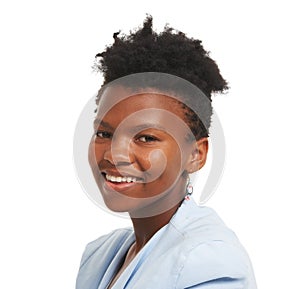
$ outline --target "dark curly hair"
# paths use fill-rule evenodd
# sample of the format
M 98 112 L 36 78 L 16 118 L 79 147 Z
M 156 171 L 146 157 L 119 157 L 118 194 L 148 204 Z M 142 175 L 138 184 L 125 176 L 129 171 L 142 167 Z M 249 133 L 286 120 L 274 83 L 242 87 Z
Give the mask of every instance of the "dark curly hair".
M 204 93 L 211 103 L 211 94 L 217 92 L 225 92 L 228 88 L 227 82 L 223 78 L 215 61 L 210 58 L 208 52 L 204 49 L 200 40 L 189 38 L 183 33 L 167 26 L 166 25 L 163 32 L 157 33 L 152 29 L 153 23 L 151 16 L 147 16 L 144 22 L 143 27 L 127 35 L 122 35 L 118 32 L 113 34 L 114 41 L 113 45 L 106 47 L 105 51 L 96 55 L 96 59 L 100 59 L 98 66 L 99 70 L 103 73 L 104 79 L 103 86 L 121 77 L 137 73 L 146 72 L 157 72 L 170 74 L 185 79 L 197 87 Z M 183 103 L 181 103 L 182 107 L 185 111 L 186 121 L 190 127 L 196 139 L 208 136 L 208 129 L 210 125 L 212 110 L 211 104 L 203 110 L 202 108 L 201 121 L 195 112 Z M 167 83 L 164 91 L 168 91 Z

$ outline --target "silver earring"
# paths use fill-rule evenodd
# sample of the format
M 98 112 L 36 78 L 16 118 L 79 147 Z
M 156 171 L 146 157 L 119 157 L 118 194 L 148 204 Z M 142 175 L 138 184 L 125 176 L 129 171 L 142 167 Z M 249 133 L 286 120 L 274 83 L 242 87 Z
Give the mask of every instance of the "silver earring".
M 191 195 L 192 195 L 193 191 L 193 187 L 191 183 L 189 176 L 187 179 L 186 192 L 186 194 L 185 199 L 188 200 L 189 200 Z

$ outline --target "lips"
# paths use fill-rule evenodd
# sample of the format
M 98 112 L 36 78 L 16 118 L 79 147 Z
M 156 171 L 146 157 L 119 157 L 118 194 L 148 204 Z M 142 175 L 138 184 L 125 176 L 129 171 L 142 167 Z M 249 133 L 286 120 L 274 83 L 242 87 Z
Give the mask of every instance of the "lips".
M 142 183 L 143 183 L 143 179 L 138 177 L 128 176 L 120 176 L 120 174 L 114 174 L 110 173 L 102 173 L 103 176 L 105 180 L 104 187 L 112 189 L 115 191 L 120 192 L 124 192 L 124 193 L 129 189 L 133 187 Z
M 140 182 L 143 180 L 140 178 L 128 176 L 116 176 L 108 174 L 105 174 L 105 176 L 106 180 L 111 182 L 118 183 L 133 183 Z
M 137 175 L 136 172 L 136 170 L 130 170 L 128 167 L 128 170 L 121 170 L 116 168 L 112 168 L 110 169 L 105 169 L 100 171 L 105 180 L 109 182 L 118 184 L 123 183 L 143 183 L 146 181 L 145 180 L 141 175 Z

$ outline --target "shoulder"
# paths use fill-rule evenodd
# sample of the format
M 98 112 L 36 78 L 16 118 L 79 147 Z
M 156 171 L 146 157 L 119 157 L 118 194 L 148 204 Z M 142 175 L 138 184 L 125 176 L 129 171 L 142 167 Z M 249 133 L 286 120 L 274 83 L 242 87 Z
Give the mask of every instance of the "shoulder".
M 198 206 L 193 202 L 185 202 L 184 206 L 176 217 L 171 222 L 173 227 L 181 237 L 181 242 L 177 243 L 177 250 L 181 252 L 181 262 L 178 274 L 178 280 L 179 288 L 184 288 L 189 287 L 186 285 L 200 284 L 214 280 L 239 280 L 240 283 L 254 282 L 254 278 L 251 263 L 247 254 L 234 232 L 228 228 L 213 209 L 206 207 Z
M 226 241 L 229 243 L 234 243 L 238 244 L 239 242 L 235 234 L 232 230 L 228 228 L 222 220 L 214 210 L 208 207 L 204 206 L 198 206 L 192 199 L 184 202 L 178 211 L 170 221 L 170 225 L 182 236 L 184 240 L 194 240 L 195 244 L 206 243 L 212 241 Z
M 117 249 L 118 245 L 122 245 L 126 239 L 130 237 L 133 233 L 133 232 L 132 228 L 123 228 L 121 229 L 117 229 L 92 241 L 86 245 L 81 261 L 80 266 L 81 267 L 94 255 L 99 254 L 99 251 L 105 250 L 107 249 L 107 245 L 113 246 Z
M 104 277 L 110 265 L 115 258 L 118 253 L 122 253 L 127 246 L 131 243 L 134 236 L 132 229 L 121 229 L 115 230 L 110 233 L 99 238 L 89 243 L 86 247 L 82 257 L 79 270 L 76 281 L 76 288 L 97 288 L 101 281 Z
M 178 282 L 185 284 L 187 283 L 196 284 L 208 282 L 212 280 L 219 280 L 223 279 L 238 280 L 245 282 L 250 277 L 251 269 L 247 256 L 239 247 L 233 245 L 223 241 L 214 240 L 203 243 L 201 243 L 191 248 L 186 252 L 184 261 L 180 270 L 178 277 Z

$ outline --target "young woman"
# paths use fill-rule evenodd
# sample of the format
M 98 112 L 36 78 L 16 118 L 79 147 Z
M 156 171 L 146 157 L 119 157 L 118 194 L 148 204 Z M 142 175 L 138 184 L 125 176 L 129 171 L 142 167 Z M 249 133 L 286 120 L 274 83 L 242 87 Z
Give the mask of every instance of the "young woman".
M 152 17 L 147 17 L 142 28 L 127 36 L 118 37 L 118 33 L 114 34 L 115 43 L 98 55 L 96 64 L 104 74 L 105 80 L 97 98 L 97 111 L 94 123 L 94 134 L 89 145 L 89 162 L 97 185 L 107 207 L 114 212 L 128 212 L 134 228 L 119 229 L 88 244 L 82 258 L 76 286 L 77 289 L 125 289 L 175 289 L 190 288 L 221 289 L 256 288 L 255 281 L 250 262 L 246 253 L 233 232 L 226 226 L 212 209 L 197 205 L 190 196 L 191 188 L 188 175 L 199 170 L 205 165 L 208 149 L 208 132 L 212 112 L 211 101 L 211 93 L 227 90 L 227 84 L 220 74 L 218 67 L 201 45 L 201 41 L 188 38 L 181 32 L 176 32 L 167 27 L 159 35 L 152 30 Z

